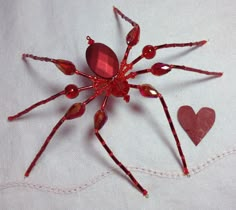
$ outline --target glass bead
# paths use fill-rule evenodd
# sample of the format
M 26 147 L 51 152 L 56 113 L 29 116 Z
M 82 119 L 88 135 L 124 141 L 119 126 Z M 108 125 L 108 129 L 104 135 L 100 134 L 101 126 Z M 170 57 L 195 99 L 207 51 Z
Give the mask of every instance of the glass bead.
M 60 70 L 66 75 L 73 75 L 75 73 L 76 69 L 75 65 L 70 61 L 59 59 L 54 61 L 55 64 L 59 69 Z
M 139 86 L 139 90 L 142 96 L 152 98 L 157 98 L 159 96 L 159 92 L 150 85 L 149 84 L 146 84 Z
M 79 91 L 77 86 L 73 84 L 70 84 L 66 86 L 65 89 L 65 94 L 67 98 L 71 99 L 75 98 L 79 95 Z
M 106 111 L 100 110 L 98 110 L 95 115 L 94 118 L 94 125 L 95 129 L 100 130 L 103 126 L 107 120 L 107 116 L 105 112 Z
M 82 103 L 76 103 L 72 105 L 66 113 L 65 115 L 65 119 L 68 120 L 74 119 L 79 117 L 83 115 L 85 111 L 85 105 Z
M 147 59 L 151 59 L 156 55 L 156 51 L 154 47 L 152 45 L 148 45 L 144 47 L 142 51 L 143 58 L 144 57 Z
M 132 46 L 136 45 L 139 41 L 140 33 L 140 28 L 137 26 L 135 27 L 128 33 L 126 37 L 126 41 L 127 45 Z
M 172 69 L 170 65 L 161 63 L 158 63 L 154 64 L 151 68 L 151 72 L 152 74 L 157 76 L 161 76 L 167 73 Z
M 109 79 L 110 78 L 114 77 L 117 73 L 119 69 L 119 63 L 118 59 L 116 55 L 112 50 L 112 49 L 105 45 L 101 43 L 96 43 L 92 44 L 87 48 L 86 55 L 87 62 L 91 70 L 96 74 L 101 77 Z

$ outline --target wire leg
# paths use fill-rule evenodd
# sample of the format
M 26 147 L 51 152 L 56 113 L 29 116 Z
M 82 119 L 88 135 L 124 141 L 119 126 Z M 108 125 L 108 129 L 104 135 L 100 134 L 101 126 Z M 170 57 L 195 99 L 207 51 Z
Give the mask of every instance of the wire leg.
M 22 116 L 23 115 L 24 115 L 37 107 L 47 103 L 51 101 L 64 94 L 64 91 L 62 91 L 54 95 L 49 97 L 50 98 L 45 99 L 34 104 L 22 111 L 12 116 L 9 116 L 8 119 L 10 121 L 14 120 Z
M 108 146 L 103 138 L 98 131 L 99 130 L 95 130 L 95 134 L 98 139 L 104 148 L 115 163 L 124 171 L 126 175 L 128 175 L 131 180 L 136 187 L 141 191 L 143 195 L 147 197 L 148 195 L 147 189 L 146 191 L 139 183 L 129 170 L 116 158 L 112 151 Z
M 188 176 L 189 172 L 185 158 L 184 154 L 183 153 L 179 139 L 176 131 L 172 120 L 165 101 L 162 95 L 160 93 L 159 98 L 160 100 L 166 116 L 173 135 L 175 139 L 179 154 L 182 161 L 183 167 L 183 171 L 186 176 L 187 174 Z
M 114 7 L 113 6 L 113 10 L 116 15 L 118 15 L 123 19 L 131 24 L 131 25 L 135 27 L 136 26 L 138 26 L 138 24 L 128 17 L 121 12 L 118 8 Z
M 51 132 L 46 139 L 44 143 L 38 152 L 28 168 L 25 173 L 25 177 L 28 177 L 31 171 L 42 154 L 48 145 L 54 135 L 59 128 L 64 122 L 67 119 L 64 117 L 62 118 L 61 118 L 52 130 Z
M 188 47 L 201 46 L 207 43 L 207 41 L 206 40 L 203 40 L 194 42 L 180 43 L 174 43 L 166 44 L 158 45 L 154 47 L 155 49 L 156 50 L 166 48 L 181 47 Z
M 179 139 L 176 131 L 172 120 L 166 103 L 162 95 L 154 88 L 150 85 L 149 84 L 139 85 L 129 84 L 131 88 L 138 89 L 140 92 L 142 96 L 149 98 L 159 98 L 161 102 L 163 108 L 170 127 L 175 140 L 182 163 L 183 167 L 183 171 L 186 176 L 187 174 L 188 176 L 189 172 L 185 158 L 184 154 L 183 153 Z

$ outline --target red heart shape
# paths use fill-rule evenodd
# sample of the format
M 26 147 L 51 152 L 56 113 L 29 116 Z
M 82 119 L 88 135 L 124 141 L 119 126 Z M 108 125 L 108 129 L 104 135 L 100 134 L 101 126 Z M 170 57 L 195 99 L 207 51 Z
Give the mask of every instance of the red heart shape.
M 194 111 L 191 106 L 183 106 L 179 108 L 178 113 L 178 119 L 181 125 L 196 146 L 200 143 L 203 138 L 211 128 L 213 126 L 215 119 L 215 112 L 213 109 L 206 107 L 201 108 L 196 115 Z

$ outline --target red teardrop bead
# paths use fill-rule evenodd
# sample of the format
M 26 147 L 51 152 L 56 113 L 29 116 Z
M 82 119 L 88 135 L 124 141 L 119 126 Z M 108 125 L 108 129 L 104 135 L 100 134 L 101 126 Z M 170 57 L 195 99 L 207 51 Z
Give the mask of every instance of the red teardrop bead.
M 160 95 L 159 93 L 155 88 L 148 84 L 144 84 L 140 86 L 139 85 L 139 90 L 142 96 L 152 98 L 156 98 Z
M 94 128 L 98 130 L 100 130 L 103 126 L 107 120 L 107 116 L 106 113 L 102 110 L 98 110 L 95 115 L 94 118 Z
M 85 111 L 85 105 L 81 103 L 76 103 L 72 105 L 66 113 L 65 115 L 65 119 L 68 120 L 74 119 L 79 117 L 83 115 Z
M 128 33 L 126 37 L 126 41 L 127 45 L 132 46 L 136 45 L 139 41 L 140 34 L 140 30 L 139 26 L 134 27 L 129 33 Z
M 167 73 L 172 69 L 170 65 L 161 63 L 158 63 L 154 64 L 151 68 L 151 72 L 152 74 L 157 76 L 161 76 Z
M 86 55 L 87 62 L 92 71 L 99 76 L 108 79 L 114 77 L 117 73 L 119 69 L 119 63 L 118 59 L 116 55 L 112 50 L 112 49 L 105 45 L 101 43 L 96 43 L 92 44 L 87 48 Z
M 55 64 L 59 69 L 60 70 L 66 75 L 73 75 L 75 73 L 76 69 L 75 65 L 70 61 L 66 60 L 58 59 L 54 61 Z

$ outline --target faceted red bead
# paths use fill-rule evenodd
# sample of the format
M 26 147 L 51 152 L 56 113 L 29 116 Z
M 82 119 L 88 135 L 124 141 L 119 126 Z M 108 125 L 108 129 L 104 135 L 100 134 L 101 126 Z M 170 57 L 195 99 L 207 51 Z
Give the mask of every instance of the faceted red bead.
M 84 114 L 85 110 L 85 105 L 82 103 L 76 103 L 72 105 L 66 113 L 65 116 L 66 120 L 70 120 L 81 116 Z
M 102 110 L 98 110 L 95 115 L 94 118 L 94 127 L 96 130 L 100 130 L 103 126 L 107 120 L 107 116 L 105 112 Z
M 108 79 L 114 77 L 117 73 L 119 69 L 119 63 L 118 59 L 116 55 L 112 50 L 112 49 L 105 45 L 101 43 L 96 43 L 92 44 L 87 48 L 86 55 L 87 62 L 92 71 L 99 76 Z
M 139 86 L 139 90 L 142 96 L 152 98 L 157 98 L 159 96 L 159 92 L 150 85 L 149 84 L 146 84 Z
M 158 63 L 154 64 L 151 68 L 151 72 L 152 74 L 157 76 L 161 76 L 167 73 L 172 69 L 170 65 L 161 63 Z
M 54 62 L 57 67 L 66 75 L 73 75 L 75 73 L 76 69 L 75 65 L 70 61 L 59 59 L 57 60 L 54 61 Z
M 137 44 L 139 41 L 140 34 L 140 30 L 139 26 L 135 26 L 127 35 L 126 38 L 126 42 L 129 46 L 133 46 Z
M 156 51 L 154 47 L 152 45 L 148 45 L 144 47 L 142 51 L 142 55 L 147 59 L 151 59 L 156 55 Z
M 79 91 L 77 86 L 73 84 L 70 84 L 66 86 L 65 89 L 65 93 L 66 97 L 71 99 L 75 98 L 79 95 Z

